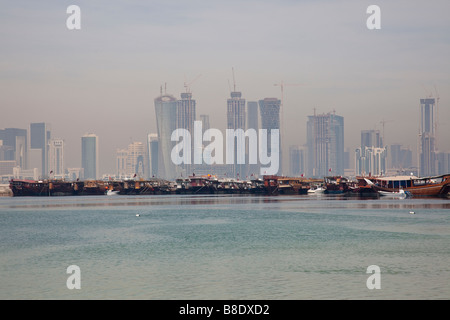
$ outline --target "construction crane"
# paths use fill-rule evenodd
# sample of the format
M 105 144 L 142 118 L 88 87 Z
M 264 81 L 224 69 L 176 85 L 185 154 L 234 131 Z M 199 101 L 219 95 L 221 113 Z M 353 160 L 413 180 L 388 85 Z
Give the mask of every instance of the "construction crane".
M 186 93 L 190 93 L 190 86 L 197 80 L 201 77 L 201 74 L 199 74 L 199 75 L 188 83 L 187 84 L 185 80 L 184 85 Z

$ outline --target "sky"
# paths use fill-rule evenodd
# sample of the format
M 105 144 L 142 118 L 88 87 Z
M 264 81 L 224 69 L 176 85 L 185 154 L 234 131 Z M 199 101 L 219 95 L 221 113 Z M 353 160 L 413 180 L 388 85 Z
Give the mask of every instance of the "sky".
M 133 141 L 145 142 L 147 134 L 156 132 L 154 100 L 160 93 L 161 86 L 166 87 L 167 92 L 179 98 L 187 82 L 197 104 L 197 116 L 209 113 L 211 128 L 226 129 L 226 102 L 234 85 L 247 101 L 255 101 L 269 97 L 282 98 L 279 83 L 284 82 L 283 113 L 285 145 L 303 145 L 306 141 L 306 124 L 308 115 L 333 112 L 345 118 L 345 147 L 352 151 L 359 145 L 361 130 L 376 129 L 383 131 L 386 144 L 400 143 L 416 152 L 420 120 L 420 99 L 430 96 L 439 97 L 437 145 L 440 151 L 450 152 L 450 21 L 450 4 L 449 0 L 423 1 L 376 1 L 226 0 L 167 0 L 139 1 L 135 0 L 61 1 L 0 0 L 0 128 L 27 128 L 31 122 L 50 122 L 53 137 L 65 139 L 66 167 L 81 167 L 81 136 L 89 132 L 99 136 L 100 173 L 115 173 L 115 149 L 124 148 Z M 70 30 L 66 27 L 67 7 L 74 4 L 81 8 L 81 30 Z M 369 30 L 365 23 L 370 15 L 365 10 L 373 4 L 380 6 L 381 30 Z

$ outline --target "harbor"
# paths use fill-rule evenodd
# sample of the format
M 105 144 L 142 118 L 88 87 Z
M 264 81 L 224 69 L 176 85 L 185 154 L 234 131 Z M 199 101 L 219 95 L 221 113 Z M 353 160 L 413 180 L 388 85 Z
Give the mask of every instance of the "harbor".
M 192 176 L 171 181 L 159 179 L 112 180 L 108 181 L 98 180 L 74 181 L 56 180 L 11 180 L 8 189 L 5 184 L 0 190 L 2 195 L 18 197 L 27 196 L 82 196 L 95 195 L 99 196 L 122 195 L 218 194 L 246 194 L 275 196 L 282 195 L 311 195 L 324 194 L 363 197 L 376 197 L 384 196 L 397 197 L 420 196 L 449 197 L 450 191 L 450 174 L 445 175 L 422 178 L 407 176 L 386 177 L 362 176 L 351 179 L 339 176 L 331 176 L 320 179 L 266 175 L 262 177 L 248 180 L 230 179 L 220 179 L 213 175 Z

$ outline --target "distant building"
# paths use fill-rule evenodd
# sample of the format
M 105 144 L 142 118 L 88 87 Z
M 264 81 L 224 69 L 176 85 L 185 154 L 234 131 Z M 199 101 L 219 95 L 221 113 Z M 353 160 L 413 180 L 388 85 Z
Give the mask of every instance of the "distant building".
M 242 129 L 245 133 L 246 127 L 246 121 L 245 100 L 242 96 L 242 92 L 232 91 L 231 96 L 227 101 L 227 129 Z M 238 152 L 243 152 L 245 156 L 245 148 L 240 149 L 238 146 L 237 139 L 235 139 L 234 148 L 234 158 L 233 163 L 230 167 L 229 177 L 245 177 L 247 170 L 246 161 L 242 161 L 245 163 L 237 163 L 239 162 L 243 162 L 238 160 Z
M 144 170 L 145 166 L 144 155 L 145 157 L 144 144 L 141 142 L 132 142 L 128 147 L 127 152 L 126 171 L 128 176 L 134 177 L 134 176 L 138 177 L 143 178 L 145 173 Z
M 405 147 L 400 144 L 391 144 L 393 145 L 390 145 L 388 160 L 390 170 L 391 169 L 396 169 L 399 171 L 403 171 L 403 169 L 411 168 L 412 166 L 412 152 L 410 148 L 409 147 Z
M 380 131 L 378 130 L 362 130 L 361 133 L 361 147 L 369 147 L 382 148 L 383 146 L 382 137 L 381 139 Z
M 48 142 L 48 167 L 47 171 L 48 171 L 50 177 L 64 177 L 65 173 L 64 158 L 64 140 L 60 139 L 50 139 Z
M 159 159 L 158 153 L 159 148 L 158 143 L 159 145 L 158 135 L 153 133 L 149 134 L 148 133 L 147 142 L 147 148 L 148 176 L 150 178 L 159 176 L 158 175 L 158 157 Z
M 299 146 L 290 146 L 289 150 L 290 162 L 290 175 L 296 177 L 297 177 L 301 176 L 305 174 L 306 163 L 306 153 L 303 147 Z
M 84 179 L 96 179 L 99 175 L 99 164 L 98 141 L 98 137 L 94 134 L 85 134 L 81 139 L 81 145 L 82 167 L 84 171 Z
M 123 178 L 127 176 L 127 164 L 128 150 L 126 149 L 117 149 L 116 152 L 116 174 L 118 178 Z
M 437 174 L 441 175 L 444 174 L 449 174 L 450 172 L 450 152 L 439 152 L 438 154 L 437 152 L 438 166 L 438 170 Z
M 41 160 L 37 164 L 35 157 L 30 158 L 36 161 L 30 161 L 30 168 L 38 167 L 41 175 L 45 177 L 48 176 L 48 142 L 51 138 L 51 129 L 49 124 L 45 123 L 30 123 L 30 152 L 33 152 L 34 155 L 40 154 Z M 40 165 L 40 167 L 37 166 Z
M 278 148 L 279 150 L 279 168 L 277 174 L 281 174 L 282 170 L 282 156 L 281 141 L 280 114 L 281 100 L 274 98 L 266 98 L 259 101 L 259 108 L 261 120 L 261 129 L 267 129 L 267 151 L 270 156 L 272 153 L 271 145 L 272 147 L 271 135 L 271 131 L 275 129 L 279 130 Z
M 361 144 L 360 148 L 357 148 L 355 156 L 356 158 L 355 175 L 375 175 L 377 176 L 386 174 L 386 170 L 387 148 L 383 147 L 381 136 L 379 130 L 361 130 Z
M 325 114 L 308 116 L 307 129 L 307 172 L 309 177 L 314 177 L 319 178 L 332 175 L 344 175 L 344 117 L 336 115 L 334 112 Z
M 436 154 L 435 123 L 435 98 L 427 98 L 425 99 L 420 99 L 421 111 L 421 124 L 419 136 L 420 143 L 419 150 L 420 148 L 419 167 L 419 176 L 431 176 L 436 174 L 437 170 L 436 164 L 437 162 Z
M 196 119 L 196 100 L 192 98 L 192 93 L 186 92 L 181 94 L 181 100 L 178 100 L 177 105 L 177 129 L 184 129 L 188 131 L 191 135 L 191 139 L 193 139 L 194 133 L 194 122 Z M 181 169 L 187 174 L 192 173 L 193 165 L 194 150 L 193 148 L 195 143 L 191 143 L 191 159 L 190 164 L 184 164 L 180 165 Z
M 247 130 L 250 129 L 254 129 L 257 133 L 258 131 L 260 126 L 259 125 L 259 114 L 258 107 L 259 109 L 258 102 L 256 101 L 248 101 L 247 104 Z M 248 176 L 255 175 L 259 175 L 260 171 L 260 165 L 259 163 L 255 164 L 252 164 L 248 163 L 248 170 L 247 174 Z M 249 149 L 247 145 L 247 150 L 246 148 L 247 153 Z M 248 154 L 247 155 L 247 159 L 249 158 Z
M 0 140 L 2 141 L 0 145 L 0 160 L 9 161 L 16 160 L 16 165 L 23 169 L 28 169 L 28 157 L 27 130 L 18 128 L 7 128 L 0 131 Z
M 178 107 L 177 99 L 171 95 L 162 95 L 154 99 L 158 139 L 158 177 L 163 179 L 174 180 L 177 176 L 177 171 L 176 165 L 172 162 L 171 155 L 172 150 L 175 145 L 175 142 L 171 141 L 172 132 L 177 128 L 177 105 Z

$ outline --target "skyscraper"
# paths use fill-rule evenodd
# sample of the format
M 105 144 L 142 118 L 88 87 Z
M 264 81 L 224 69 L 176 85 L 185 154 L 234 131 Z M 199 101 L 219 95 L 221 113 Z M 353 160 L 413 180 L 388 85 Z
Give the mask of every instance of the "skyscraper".
M 135 174 L 138 177 L 144 177 L 144 144 L 141 142 L 134 142 L 129 145 L 127 151 L 126 170 L 127 174 L 133 178 Z
M 81 165 L 84 171 L 84 179 L 97 179 L 99 172 L 98 144 L 98 137 L 94 134 L 85 134 L 81 139 L 81 149 L 82 163 Z
M 307 128 L 307 139 L 308 159 L 307 164 L 309 177 L 322 177 L 332 175 L 344 175 L 343 167 L 344 161 L 344 118 L 333 113 L 308 116 Z
M 177 177 L 177 168 L 173 162 L 172 163 L 171 154 L 172 150 L 175 145 L 175 142 L 171 141 L 172 132 L 177 128 L 177 99 L 171 95 L 163 94 L 154 100 L 158 138 L 158 146 L 159 148 L 158 153 L 159 157 L 158 164 L 158 177 L 172 180 Z
M 242 97 L 242 92 L 232 91 L 231 96 L 227 101 L 227 129 L 231 129 L 235 130 L 239 129 L 246 130 L 246 122 L 245 101 Z M 245 177 L 246 167 L 245 163 L 238 163 L 238 152 L 246 152 L 244 147 L 241 151 L 238 147 L 238 142 L 235 138 L 234 149 L 234 158 L 233 165 L 230 166 L 230 176 L 235 177 Z
M 290 162 L 290 175 L 298 177 L 299 176 L 303 175 L 305 172 L 305 152 L 303 148 L 299 146 L 290 146 L 289 150 Z
M 381 175 L 386 173 L 387 148 L 383 147 L 382 140 L 379 130 L 361 130 L 361 146 L 355 152 L 356 161 L 355 174 L 358 175 Z
M 247 104 L 247 129 L 254 129 L 257 133 L 259 129 L 259 121 L 258 102 L 256 101 L 248 101 Z M 247 175 L 255 175 L 259 174 L 260 170 L 260 166 L 257 162 L 257 164 L 250 164 L 249 162 L 248 166 L 248 170 Z M 248 152 L 249 148 L 248 149 L 248 145 L 246 151 Z M 249 158 L 247 154 L 247 159 Z
M 279 138 L 278 142 L 279 152 L 279 168 L 278 173 L 282 173 L 282 158 L 281 142 L 280 117 L 280 112 L 281 100 L 274 98 L 266 98 L 262 100 L 259 100 L 259 108 L 261 119 L 261 129 L 267 129 L 267 151 L 270 156 L 271 152 L 272 152 L 271 147 L 272 143 L 271 138 L 271 130 L 275 129 L 279 129 Z
M 22 169 L 27 169 L 28 165 L 27 140 L 27 129 L 11 128 L 7 128 L 0 131 L 0 140 L 2 140 L 2 158 L 0 160 L 9 161 L 16 161 L 16 166 L 18 166 Z
M 420 99 L 421 109 L 421 126 L 419 136 L 420 143 L 419 174 L 421 176 L 428 176 L 435 175 L 437 170 L 436 164 L 437 160 L 436 154 L 435 135 L 435 98 L 427 98 L 425 99 Z
M 194 122 L 196 119 L 196 101 L 192 97 L 192 93 L 186 92 L 181 94 L 181 100 L 178 100 L 177 105 L 177 128 L 181 129 L 185 129 L 189 131 L 193 139 L 194 131 Z M 191 142 L 191 159 L 190 164 L 184 164 L 180 167 L 185 171 L 187 175 L 192 174 L 193 164 L 193 158 L 194 154 L 193 149 L 194 144 Z
M 362 130 L 361 133 L 361 147 L 374 147 L 379 148 L 383 147 L 383 144 L 381 136 L 379 130 Z
M 159 176 L 158 175 L 158 158 L 159 158 L 158 154 L 159 150 L 158 141 L 158 135 L 154 133 L 150 133 L 147 137 L 147 149 L 148 171 L 148 177 L 150 178 Z
M 60 139 L 50 139 L 48 142 L 48 167 L 47 171 L 48 171 L 50 176 L 55 177 L 63 177 L 65 173 L 64 158 L 64 140 Z
M 48 142 L 51 138 L 51 134 L 50 125 L 46 123 L 30 123 L 30 152 L 34 155 L 39 155 L 40 153 L 41 160 L 39 164 L 41 166 L 39 170 L 43 177 L 48 175 Z M 30 163 L 30 167 L 35 167 L 34 161 L 33 163 Z M 35 160 L 35 157 L 31 158 Z

